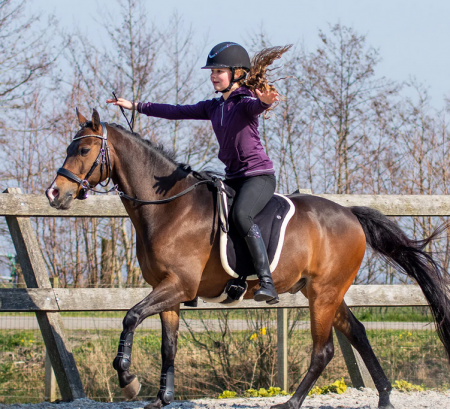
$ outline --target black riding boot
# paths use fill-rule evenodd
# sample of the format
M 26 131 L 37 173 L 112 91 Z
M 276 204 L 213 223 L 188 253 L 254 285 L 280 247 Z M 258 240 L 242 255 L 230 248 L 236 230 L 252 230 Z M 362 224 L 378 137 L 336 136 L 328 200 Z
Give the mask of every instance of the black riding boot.
M 250 251 L 255 269 L 260 282 L 260 289 L 255 292 L 254 297 L 254 301 L 266 301 L 270 304 L 275 304 L 279 301 L 277 293 L 272 280 L 269 264 L 267 253 L 258 225 L 254 224 L 253 225 L 245 237 L 245 240 Z

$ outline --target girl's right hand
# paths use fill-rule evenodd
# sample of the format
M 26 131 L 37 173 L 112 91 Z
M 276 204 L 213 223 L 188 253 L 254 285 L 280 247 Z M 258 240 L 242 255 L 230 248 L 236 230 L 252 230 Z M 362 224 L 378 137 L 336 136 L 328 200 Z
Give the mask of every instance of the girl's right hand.
M 109 104 L 112 103 L 113 105 L 120 106 L 126 109 L 131 110 L 133 107 L 132 102 L 129 101 L 123 98 L 118 98 L 118 100 L 114 99 L 108 99 L 105 101 Z M 137 103 L 135 103 L 136 109 L 137 107 Z

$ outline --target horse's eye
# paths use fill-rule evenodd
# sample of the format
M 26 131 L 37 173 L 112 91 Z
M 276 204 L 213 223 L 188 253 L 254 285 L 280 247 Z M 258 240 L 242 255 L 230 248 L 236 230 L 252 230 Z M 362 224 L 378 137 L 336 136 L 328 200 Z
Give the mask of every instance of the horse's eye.
M 88 152 L 89 154 L 90 149 L 88 148 L 82 148 L 79 150 L 79 154 L 82 156 L 87 156 Z

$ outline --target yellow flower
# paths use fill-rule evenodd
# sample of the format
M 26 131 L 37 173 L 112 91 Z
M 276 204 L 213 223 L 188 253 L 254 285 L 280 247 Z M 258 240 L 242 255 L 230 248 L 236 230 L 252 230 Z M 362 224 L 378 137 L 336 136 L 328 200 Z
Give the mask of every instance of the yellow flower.
M 246 391 L 244 396 L 247 397 L 258 397 L 258 391 L 254 389 L 250 389 Z
M 250 340 L 252 341 L 257 339 L 257 334 L 255 333 L 251 335 Z
M 310 396 L 312 395 L 316 395 L 332 393 L 342 394 L 346 391 L 347 387 L 343 378 L 340 379 L 342 380 L 337 380 L 332 384 L 321 388 L 316 386 L 317 387 L 312 388 L 308 395 Z
M 262 327 L 264 328 L 260 329 L 260 331 L 259 331 L 261 335 L 264 335 L 262 336 L 266 335 L 267 329 L 266 327 Z
M 221 393 L 218 398 L 221 399 L 223 399 L 232 398 L 236 396 L 236 392 L 226 390 Z
M 394 384 L 392 386 L 402 392 L 419 391 L 419 392 L 424 390 L 422 386 L 412 384 L 404 380 L 396 380 Z
M 319 395 L 323 393 L 321 388 L 316 386 L 317 387 L 313 387 L 308 394 L 308 396 L 317 395 Z

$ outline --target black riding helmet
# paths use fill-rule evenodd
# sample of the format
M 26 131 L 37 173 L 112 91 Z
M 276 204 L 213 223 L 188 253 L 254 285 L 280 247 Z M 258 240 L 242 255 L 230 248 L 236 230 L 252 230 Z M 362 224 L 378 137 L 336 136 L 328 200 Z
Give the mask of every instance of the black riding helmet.
M 224 93 L 229 91 L 234 83 L 239 81 L 244 78 L 247 75 L 245 74 L 235 80 L 234 76 L 236 68 L 241 68 L 249 72 L 251 67 L 250 58 L 246 50 L 239 44 L 232 42 L 224 42 L 215 46 L 209 53 L 206 64 L 202 69 L 207 69 L 230 68 L 232 74 L 230 84 L 225 90 L 215 91 Z

